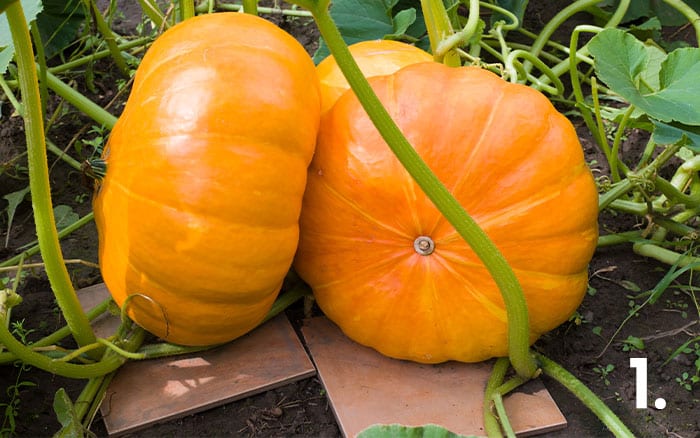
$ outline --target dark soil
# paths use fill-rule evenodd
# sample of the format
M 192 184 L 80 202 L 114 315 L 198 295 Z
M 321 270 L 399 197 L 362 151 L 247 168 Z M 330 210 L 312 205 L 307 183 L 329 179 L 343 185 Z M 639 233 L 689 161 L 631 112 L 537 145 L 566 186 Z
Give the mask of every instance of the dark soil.
M 679 277 L 654 305 L 644 306 L 626 321 L 634 306 L 644 302 L 640 294 L 653 288 L 670 268 L 634 254 L 631 247 L 625 245 L 597 250 L 591 265 L 591 290 L 578 311 L 577 318 L 546 335 L 535 344 L 535 348 L 564 366 L 604 400 L 639 437 L 700 437 L 700 385 L 683 388 L 684 372 L 692 376 L 697 371 L 693 361 L 700 359 L 700 350 L 680 355 L 664 365 L 674 350 L 689 339 L 700 335 L 697 300 L 685 286 L 693 284 L 693 278 Z M 186 437 L 199 436 L 304 436 L 337 437 L 340 433 L 320 382 L 313 377 L 202 413 L 165 423 L 131 435 L 135 437 L 158 436 Z M 10 389 L 18 383 L 29 384 L 20 388 L 15 436 L 50 436 L 60 428 L 52 408 L 54 393 L 63 386 L 74 400 L 85 382 L 66 379 L 16 365 L 0 367 L 0 400 L 1 407 L 10 402 Z M 36 268 L 25 278 L 19 290 L 25 302 L 12 313 L 13 321 L 24 321 L 24 328 L 33 331 L 28 337 L 33 341 L 63 324 L 44 273 Z M 9 104 L 2 106 L 0 133 L 0 197 L 27 186 L 24 157 L 19 156 L 24 149 L 24 133 L 19 118 L 11 115 Z M 567 430 L 546 435 L 553 437 L 584 436 L 611 436 L 599 420 L 557 383 L 544 377 L 544 382 L 569 422 Z M 89 212 L 91 191 L 82 174 L 50 155 L 54 205 L 68 204 L 81 216 Z M 0 260 L 9 259 L 35 238 L 30 202 L 26 201 L 19 206 L 9 233 L 9 245 L 3 246 L 8 226 L 5 209 L 0 216 Z M 62 241 L 65 258 L 97 262 L 95 225 L 89 224 Z M 91 122 L 69 111 L 49 133 L 49 138 L 58 145 L 68 145 L 76 134 L 89 138 L 85 128 Z M 629 365 L 632 357 L 647 358 L 648 364 L 649 409 L 635 409 L 635 370 Z M 317 36 L 313 26 L 304 20 L 272 19 L 301 40 L 313 52 Z M 642 224 L 633 219 L 604 212 L 601 216 L 601 233 L 631 229 Z M 69 264 L 69 270 L 77 288 L 100 282 L 99 272 L 95 268 L 79 264 Z M 646 141 L 643 135 L 632 131 L 622 153 L 632 158 L 639 154 Z M 589 162 L 604 160 L 581 126 L 582 142 Z M 105 90 L 87 95 L 101 105 L 106 105 L 114 95 L 109 79 L 104 79 Z M 549 14 L 545 2 L 532 2 L 530 17 L 544 21 Z M 644 350 L 630 352 L 622 341 L 632 336 L 644 340 Z M 289 319 L 299 327 L 303 313 L 299 303 L 288 310 Z M 93 423 L 92 431 L 99 436 L 107 435 L 99 416 Z M 661 396 L 667 403 L 665 409 L 653 409 L 653 401 Z M 87 157 L 76 154 L 73 147 L 69 152 L 81 161 Z M 102 63 L 97 68 L 107 72 L 111 66 Z M 606 169 L 593 165 L 594 172 L 605 173 Z

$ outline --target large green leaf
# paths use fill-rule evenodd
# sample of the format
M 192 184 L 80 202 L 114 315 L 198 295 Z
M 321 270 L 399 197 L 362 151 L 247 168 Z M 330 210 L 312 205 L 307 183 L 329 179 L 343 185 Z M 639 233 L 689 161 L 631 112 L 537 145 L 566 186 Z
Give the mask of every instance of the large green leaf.
M 8 66 L 14 55 L 14 47 L 6 14 L 0 14 L 0 74 L 4 74 L 6 71 Z M 20 0 L 27 23 L 34 21 L 37 15 L 42 9 L 42 4 L 41 0 Z
M 358 434 L 357 438 L 383 438 L 387 437 L 398 438 L 466 438 L 466 436 L 456 434 L 440 426 L 431 424 L 423 426 L 412 427 L 398 424 L 393 424 L 389 425 L 373 425 L 362 431 Z
M 425 26 L 422 22 L 422 14 L 419 14 L 420 4 L 418 0 L 403 1 L 393 0 L 335 0 L 330 9 L 330 13 L 340 32 L 346 44 L 350 45 L 362 41 L 387 38 L 400 39 L 404 34 L 413 39 L 420 39 L 425 32 Z M 322 38 L 318 49 L 314 55 L 314 62 L 318 63 L 331 53 Z
M 633 36 L 619 29 L 606 29 L 594 37 L 589 44 L 589 50 L 594 59 L 594 64 L 597 76 L 613 91 L 646 113 L 652 118 L 665 122 L 673 121 L 695 126 L 700 125 L 700 102 L 697 97 L 700 93 L 700 48 L 683 48 L 675 50 L 666 56 L 660 56 L 658 49 L 645 45 Z

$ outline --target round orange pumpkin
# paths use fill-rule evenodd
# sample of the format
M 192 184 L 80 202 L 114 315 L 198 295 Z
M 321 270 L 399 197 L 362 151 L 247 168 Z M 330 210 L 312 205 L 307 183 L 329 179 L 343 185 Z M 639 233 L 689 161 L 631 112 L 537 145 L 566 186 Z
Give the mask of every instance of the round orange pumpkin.
M 192 18 L 170 29 L 155 41 L 140 64 L 127 105 L 112 132 L 104 154 L 108 170 L 93 203 L 99 236 L 99 254 L 102 277 L 119 306 L 129 297 L 128 314 L 138 325 L 175 344 L 206 345 L 224 342 L 243 335 L 259 324 L 273 303 L 290 266 L 298 241 L 298 221 L 308 166 L 313 153 L 319 121 L 320 103 L 319 85 L 312 60 L 298 42 L 276 26 L 260 18 L 239 13 L 219 13 Z
M 434 58 L 430 54 L 412 45 L 392 40 L 367 40 L 349 46 L 350 51 L 365 77 L 371 77 L 390 74 L 408 65 L 423 62 L 432 62 Z M 334 57 L 330 55 L 317 65 L 317 71 L 321 85 L 322 107 L 322 114 L 332 107 L 335 102 L 344 92 L 350 88 Z
M 346 92 L 323 118 L 302 208 L 300 244 L 294 268 L 312 288 L 320 308 L 349 338 L 391 357 L 432 364 L 449 360 L 471 362 L 507 355 L 507 318 L 500 292 L 481 261 L 414 182 L 379 135 L 352 92 Z M 369 79 L 372 86 L 412 145 L 505 256 L 522 285 L 529 310 L 531 341 L 566 320 L 581 302 L 587 287 L 587 266 L 597 243 L 597 191 L 574 129 L 543 95 L 525 86 L 509 83 L 489 72 L 475 67 L 451 68 L 434 62 L 408 66 L 391 75 Z

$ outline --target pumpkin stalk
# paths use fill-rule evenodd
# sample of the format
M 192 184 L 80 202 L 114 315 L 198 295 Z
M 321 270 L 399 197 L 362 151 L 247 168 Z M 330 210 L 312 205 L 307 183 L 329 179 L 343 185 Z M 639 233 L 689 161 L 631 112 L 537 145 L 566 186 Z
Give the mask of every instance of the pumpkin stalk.
M 446 43 L 448 39 L 455 37 L 455 33 L 452 27 L 442 0 L 421 0 L 421 7 L 423 11 L 432 51 L 435 61 L 443 63 L 449 66 L 456 67 L 461 65 L 459 55 L 453 50 L 459 41 L 450 40 L 450 42 Z M 478 10 L 478 1 L 471 3 L 476 3 Z M 472 17 L 470 6 L 470 20 Z M 457 36 L 458 40 L 462 39 Z
M 8 21 L 16 52 L 15 58 L 18 66 L 19 84 L 23 102 L 30 186 L 38 240 L 47 275 L 59 306 L 76 341 L 82 346 L 94 343 L 95 337 L 88 320 L 81 307 L 64 263 L 58 239 L 51 199 L 43 121 L 36 69 L 29 31 L 20 2 L 14 2 L 6 10 Z M 3 341 L 10 351 L 27 348 L 13 338 L 14 349 Z M 12 336 L 4 327 L 3 331 Z
M 254 15 L 258 15 L 258 4 L 257 0 L 243 0 L 242 3 L 243 7 L 243 11 L 246 13 Z
M 517 278 L 501 253 L 479 226 L 467 213 L 425 163 L 405 138 L 365 79 L 326 8 L 320 7 L 313 1 L 296 2 L 304 6 L 312 6 L 311 11 L 321 33 L 347 80 L 382 137 L 408 172 L 450 223 L 467 242 L 484 264 L 502 293 L 508 317 L 508 342 L 509 356 L 515 370 L 521 377 L 530 378 L 536 375 L 538 371 L 537 366 L 529 350 L 529 322 L 527 305 L 521 288 Z

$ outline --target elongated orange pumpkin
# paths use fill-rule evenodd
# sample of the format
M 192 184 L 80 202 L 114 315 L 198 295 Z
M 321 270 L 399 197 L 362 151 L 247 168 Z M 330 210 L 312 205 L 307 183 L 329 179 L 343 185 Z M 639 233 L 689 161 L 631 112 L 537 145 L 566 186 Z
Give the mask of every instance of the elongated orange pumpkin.
M 300 244 L 294 267 L 311 286 L 320 307 L 350 338 L 391 357 L 429 363 L 453 360 L 472 362 L 507 354 L 507 318 L 500 292 L 482 263 L 406 172 L 375 129 L 353 93 L 346 92 L 322 119 L 315 157 L 310 168 L 302 212 Z M 572 125 L 541 94 L 525 86 L 508 83 L 490 72 L 473 67 L 451 68 L 433 62 L 408 66 L 391 75 L 369 79 L 370 83 L 412 145 L 499 248 L 516 273 L 527 299 L 532 340 L 566 320 L 580 304 L 587 286 L 587 267 L 597 242 L 597 191 Z
M 99 236 L 100 264 L 103 278 L 118 305 L 129 299 L 127 310 L 135 322 L 170 342 L 188 345 L 206 345 L 229 341 L 249 331 L 261 321 L 273 303 L 290 266 L 298 241 L 298 221 L 308 165 L 313 152 L 319 122 L 320 102 L 319 87 L 313 62 L 300 44 L 276 26 L 260 18 L 236 13 L 219 13 L 192 18 L 166 31 L 151 47 L 140 64 L 128 102 L 110 138 L 104 154 L 108 170 L 93 203 Z
M 432 62 L 433 58 L 430 54 L 412 45 L 392 40 L 370 40 L 359 42 L 348 47 L 350 51 L 365 77 L 371 77 L 390 74 L 408 65 L 423 62 Z M 345 91 L 350 88 L 334 57 L 331 55 L 318 64 L 317 71 L 321 85 L 322 99 L 322 113 L 326 112 Z

